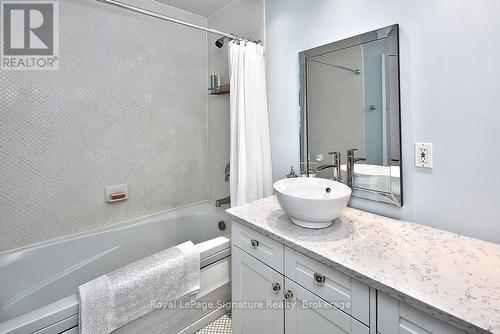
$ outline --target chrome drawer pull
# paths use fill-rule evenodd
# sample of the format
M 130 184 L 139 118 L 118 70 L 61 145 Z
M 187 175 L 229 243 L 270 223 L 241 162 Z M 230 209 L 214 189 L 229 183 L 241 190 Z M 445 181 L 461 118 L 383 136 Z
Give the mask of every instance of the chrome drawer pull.
M 250 239 L 252 240 L 250 241 L 253 248 L 257 248 L 259 245 L 259 241 L 254 239 Z
M 279 283 L 273 283 L 272 286 L 273 291 L 277 293 L 281 290 L 281 287 Z
M 288 301 L 292 299 L 293 297 L 293 292 L 291 290 L 287 290 L 285 291 L 284 292 L 284 296 L 283 294 L 285 301 Z
M 319 285 L 323 285 L 325 283 L 326 279 L 327 278 L 323 275 L 315 272 L 314 275 L 314 279 L 315 283 Z

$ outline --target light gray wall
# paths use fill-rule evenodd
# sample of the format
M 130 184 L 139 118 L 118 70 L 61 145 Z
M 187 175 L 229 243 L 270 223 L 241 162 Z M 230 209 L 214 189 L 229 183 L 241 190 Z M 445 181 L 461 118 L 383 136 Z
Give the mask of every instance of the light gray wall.
M 298 115 L 298 52 L 395 23 L 399 23 L 401 30 L 401 81 L 404 181 L 404 207 L 400 208 L 357 199 L 352 200 L 352 206 L 394 217 L 400 218 L 500 243 L 500 182 L 498 145 L 500 141 L 499 83 L 500 71 L 498 60 L 500 33 L 498 18 L 500 3 L 496 0 L 471 1 L 432 0 L 412 1 L 383 0 L 379 1 L 361 0 L 355 1 L 325 0 L 308 1 L 300 0 L 266 0 L 266 31 L 268 87 L 274 178 L 279 179 L 285 175 L 292 162 L 298 167 L 299 156 Z M 413 145 L 415 141 L 434 142 L 434 170 L 424 170 L 413 167 Z
M 208 103 L 208 159 L 210 199 L 214 200 L 229 196 L 229 183 L 224 181 L 224 169 L 229 160 L 230 135 L 229 124 L 229 94 L 217 96 L 209 96 Z M 212 28 L 257 40 L 264 40 L 264 0 L 236 0 L 207 18 L 207 26 Z M 207 44 L 208 54 L 208 73 L 220 71 L 222 83 L 229 83 L 227 40 L 223 48 L 217 48 L 214 43 L 219 37 L 215 35 L 209 35 Z
M 91 0 L 60 0 L 60 69 L 56 71 L 0 71 L 0 251 L 91 229 L 206 199 L 208 195 L 207 167 L 207 56 L 207 38 L 205 33 L 123 10 Z M 130 3 L 205 26 L 205 18 L 146 0 L 137 0 Z M 109 204 L 104 202 L 104 186 L 128 182 L 131 197 L 123 203 Z

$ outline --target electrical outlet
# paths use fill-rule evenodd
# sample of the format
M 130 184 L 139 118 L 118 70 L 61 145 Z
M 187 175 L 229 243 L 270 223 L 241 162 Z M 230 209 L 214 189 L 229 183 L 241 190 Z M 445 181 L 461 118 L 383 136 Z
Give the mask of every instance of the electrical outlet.
M 415 166 L 418 167 L 429 168 L 433 168 L 433 154 L 432 143 L 415 143 Z

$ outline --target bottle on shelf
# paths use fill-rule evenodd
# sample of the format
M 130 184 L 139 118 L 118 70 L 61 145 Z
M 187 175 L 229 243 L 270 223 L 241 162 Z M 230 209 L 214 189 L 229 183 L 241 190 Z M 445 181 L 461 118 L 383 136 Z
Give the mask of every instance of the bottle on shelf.
M 213 88 L 218 86 L 217 77 L 217 76 L 216 72 L 212 72 L 210 76 L 210 88 Z

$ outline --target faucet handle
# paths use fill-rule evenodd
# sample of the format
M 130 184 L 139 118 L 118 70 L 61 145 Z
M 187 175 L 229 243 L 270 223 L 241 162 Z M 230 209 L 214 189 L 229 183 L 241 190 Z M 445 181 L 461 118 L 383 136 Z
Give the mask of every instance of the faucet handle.
M 328 153 L 331 157 L 333 161 L 340 160 L 341 155 L 340 152 L 328 152 Z
M 355 151 L 359 151 L 358 150 L 357 148 L 351 148 L 353 149 L 348 149 L 347 152 L 347 157 L 354 157 L 355 153 Z
M 347 150 L 347 158 L 351 160 L 353 164 L 359 161 L 366 161 L 366 158 L 363 157 L 355 158 L 355 151 L 358 151 L 358 149 L 349 149 L 351 150 Z

